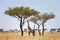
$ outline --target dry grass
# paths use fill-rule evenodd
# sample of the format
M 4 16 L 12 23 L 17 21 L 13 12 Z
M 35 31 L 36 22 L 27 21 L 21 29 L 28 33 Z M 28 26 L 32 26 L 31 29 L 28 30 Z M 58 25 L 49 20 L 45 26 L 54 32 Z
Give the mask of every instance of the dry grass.
M 57 32 L 53 33 L 45 33 L 45 35 L 43 36 L 39 36 L 37 32 L 35 36 L 30 35 L 32 36 L 28 36 L 27 32 L 26 34 L 25 32 L 23 37 L 22 37 L 19 32 L 14 32 L 16 33 L 12 32 L 0 32 L 0 40 L 60 40 L 60 33 Z

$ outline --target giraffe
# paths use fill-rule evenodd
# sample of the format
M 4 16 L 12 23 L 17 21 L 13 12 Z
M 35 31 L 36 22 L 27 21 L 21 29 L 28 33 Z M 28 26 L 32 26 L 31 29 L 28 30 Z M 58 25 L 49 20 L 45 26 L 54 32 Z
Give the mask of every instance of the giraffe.
M 28 21 L 27 20 L 28 26 L 28 31 L 29 37 L 31 32 L 34 37 L 35 35 L 35 31 L 36 30 L 32 29 L 31 28 Z M 35 26 L 34 27 L 35 29 Z

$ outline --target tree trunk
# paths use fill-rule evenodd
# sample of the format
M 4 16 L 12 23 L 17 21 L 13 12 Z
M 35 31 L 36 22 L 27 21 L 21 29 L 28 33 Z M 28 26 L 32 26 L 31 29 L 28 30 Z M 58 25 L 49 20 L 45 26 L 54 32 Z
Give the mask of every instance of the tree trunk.
M 22 16 L 20 22 L 20 23 L 21 35 L 22 37 L 23 35 L 22 24 Z
M 22 27 L 20 27 L 21 31 L 21 36 L 23 36 L 23 32 Z
M 39 28 L 40 26 L 38 24 L 38 32 L 40 36 L 41 34 Z
M 44 23 L 42 23 L 42 35 L 44 35 Z

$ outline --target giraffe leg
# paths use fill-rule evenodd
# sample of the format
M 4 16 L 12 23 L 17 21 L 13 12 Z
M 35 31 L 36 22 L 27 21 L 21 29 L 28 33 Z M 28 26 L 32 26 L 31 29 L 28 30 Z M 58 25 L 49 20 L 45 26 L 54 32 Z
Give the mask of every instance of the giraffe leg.
M 41 35 L 40 31 L 39 34 L 40 35 Z
M 33 35 L 34 36 L 35 36 L 35 32 L 34 29 L 32 33 Z
M 30 32 L 28 32 L 28 33 L 30 37 Z

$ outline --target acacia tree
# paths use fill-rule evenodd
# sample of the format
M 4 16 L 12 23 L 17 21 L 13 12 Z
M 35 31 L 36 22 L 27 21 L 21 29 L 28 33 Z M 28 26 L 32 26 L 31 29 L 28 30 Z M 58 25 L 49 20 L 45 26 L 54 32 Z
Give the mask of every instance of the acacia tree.
M 44 35 L 44 23 L 45 23 L 50 19 L 54 18 L 56 16 L 52 13 L 48 14 L 49 13 L 45 13 L 41 15 L 40 14 L 39 18 L 42 25 L 42 35 Z
M 10 8 L 9 9 L 5 11 L 5 15 L 6 14 L 10 16 L 14 17 L 18 19 L 20 23 L 21 35 L 22 37 L 23 35 L 22 25 L 24 24 L 25 19 L 26 19 L 31 16 L 34 15 L 38 15 L 39 13 L 39 12 L 33 9 L 27 8 L 29 7 L 22 7 L 24 6 L 20 7 Z
M 37 16 L 39 15 L 32 17 L 28 20 L 32 22 L 33 22 L 38 25 L 38 29 L 39 35 L 41 35 L 40 30 L 41 29 L 39 29 L 41 24 L 37 22 L 39 19 Z

